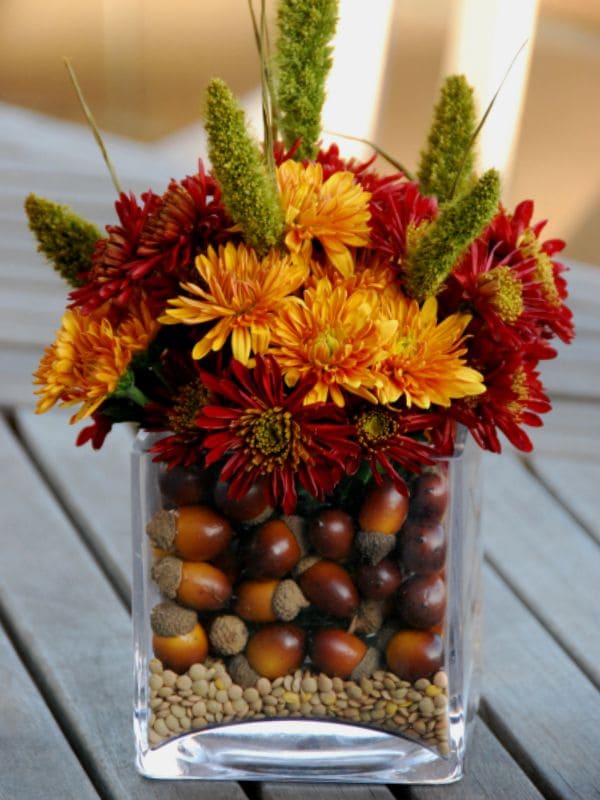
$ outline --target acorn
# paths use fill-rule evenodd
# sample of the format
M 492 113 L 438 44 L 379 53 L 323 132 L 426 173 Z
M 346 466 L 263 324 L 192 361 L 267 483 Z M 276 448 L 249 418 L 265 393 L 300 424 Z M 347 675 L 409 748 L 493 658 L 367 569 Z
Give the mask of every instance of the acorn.
M 352 616 L 358 607 L 359 601 L 358 592 L 349 574 L 342 566 L 332 561 L 322 559 L 317 561 L 300 575 L 299 581 L 300 587 L 308 600 L 317 608 L 324 613 L 341 618 Z
M 237 598 L 234 605 L 235 612 L 244 620 L 257 623 L 275 622 L 276 618 L 273 608 L 273 598 L 280 581 L 276 579 L 262 579 L 260 580 L 247 580 L 240 583 L 236 588 Z
M 243 581 L 237 588 L 238 594 L 235 606 L 236 612 L 244 619 L 251 622 L 262 623 L 279 621 L 290 621 L 296 618 L 302 609 L 308 607 L 310 604 L 295 581 L 291 579 L 280 580 L 276 579 L 264 579 Z
M 248 642 L 245 653 L 248 663 L 253 670 L 260 675 L 272 679 L 282 676 L 297 669 L 301 664 L 305 655 L 305 635 L 302 629 L 291 623 L 273 623 L 262 628 L 251 636 Z
M 184 672 L 194 664 L 203 662 L 208 654 L 208 640 L 205 630 L 198 622 L 196 614 L 193 610 L 182 608 L 173 602 L 161 602 L 153 608 L 150 617 L 151 627 L 153 632 L 152 645 L 154 654 L 162 662 L 163 666 L 179 673 Z
M 232 589 L 231 584 L 224 573 L 212 565 L 204 562 L 186 562 L 174 557 L 168 556 L 155 564 L 152 569 L 152 577 L 156 582 L 162 594 L 171 599 L 176 599 L 183 604 L 192 608 L 203 611 L 219 609 L 226 605 L 231 595 Z
M 392 635 L 389 640 L 385 649 L 386 661 L 389 669 L 402 679 L 408 681 L 413 682 L 421 677 L 428 677 L 439 670 L 442 666 L 443 650 L 443 641 L 440 635 L 428 631 L 414 630 L 402 630 Z
M 225 518 L 207 506 L 193 505 L 171 510 L 160 510 L 152 518 L 145 529 L 153 545 L 162 549 L 170 551 L 188 561 L 204 561 L 212 559 L 224 551 L 229 544 L 233 533 L 232 527 Z
M 445 564 L 447 548 L 447 537 L 443 525 L 438 522 L 425 519 L 408 519 L 399 536 L 398 558 L 402 566 L 406 571 L 421 574 L 427 574 L 438 572 Z
M 415 483 L 412 490 L 410 504 L 410 516 L 414 519 L 426 519 L 432 522 L 439 522 L 444 516 L 448 503 L 448 479 L 446 474 L 439 469 L 432 471 L 424 472 Z
M 360 527 L 363 531 L 376 532 L 393 536 L 399 531 L 407 516 L 409 505 L 408 497 L 401 493 L 389 478 L 384 478 L 381 485 L 374 484 L 367 493 L 361 507 L 358 517 Z
M 301 558 L 302 554 L 302 549 L 294 533 L 282 519 L 271 519 L 258 527 L 252 538 L 247 551 L 245 560 L 249 574 L 257 578 L 277 578 L 282 577 L 291 571 Z
M 215 651 L 221 655 L 229 656 L 241 653 L 245 649 L 248 639 L 248 630 L 243 620 L 236 616 L 232 615 L 220 615 L 212 621 L 209 633 L 210 644 Z
M 214 503 L 230 520 L 247 525 L 255 525 L 266 521 L 272 514 L 274 510 L 269 501 L 268 486 L 268 478 L 261 476 L 255 481 L 241 498 L 235 499 L 228 496 L 229 484 L 221 482 L 216 483 L 214 494 Z
M 424 575 L 426 576 L 415 575 L 404 582 L 398 592 L 398 610 L 405 622 L 410 626 L 416 628 L 429 628 L 440 623 L 443 619 L 446 605 L 446 590 L 444 580 L 438 575 Z
M 164 507 L 175 507 L 202 504 L 206 502 L 209 496 L 208 477 L 206 471 L 190 467 L 175 466 L 161 473 L 159 480 L 159 487 Z
M 364 563 L 359 565 L 356 574 L 356 582 L 359 590 L 364 597 L 374 600 L 384 600 L 393 594 L 399 588 L 404 576 L 400 569 L 391 559 L 385 558 L 375 564 Z
M 355 533 L 352 518 L 344 511 L 337 509 L 323 509 L 311 521 L 308 528 L 308 536 L 311 546 L 324 558 L 335 560 L 345 560 L 351 555 Z
M 376 652 L 373 648 L 369 648 L 360 638 L 344 630 L 323 628 L 319 630 L 313 635 L 310 648 L 310 656 L 313 663 L 318 669 L 331 677 L 338 677 L 344 679 L 360 680 L 361 677 L 368 677 L 377 667 L 378 660 Z

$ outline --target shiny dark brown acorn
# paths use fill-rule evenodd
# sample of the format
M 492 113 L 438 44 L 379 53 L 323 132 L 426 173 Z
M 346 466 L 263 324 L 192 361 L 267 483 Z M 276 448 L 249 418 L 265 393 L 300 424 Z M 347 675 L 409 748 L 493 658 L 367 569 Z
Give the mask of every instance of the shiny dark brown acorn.
M 404 620 L 409 626 L 417 628 L 430 628 L 438 624 L 443 620 L 446 604 L 446 594 L 445 583 L 439 575 L 434 574 L 423 576 L 417 575 L 410 578 L 403 583 L 398 592 L 398 610 Z
M 387 664 L 390 670 L 404 680 L 412 682 L 422 677 L 428 677 L 442 667 L 443 649 L 443 641 L 440 635 L 428 631 L 414 630 L 402 630 L 392 635 L 387 644 L 385 652 Z
M 251 525 L 265 521 L 271 514 L 273 510 L 269 503 L 266 478 L 260 477 L 250 487 L 243 497 L 236 499 L 230 498 L 227 494 L 230 485 L 221 482 L 217 483 L 214 492 L 214 500 L 216 505 L 227 517 L 235 522 Z
M 181 568 L 181 581 L 177 590 L 177 599 L 185 605 L 198 610 L 216 610 L 225 606 L 230 597 L 232 589 L 231 584 L 224 573 L 209 563 L 193 562 L 183 562 Z
M 272 679 L 285 675 L 289 672 L 297 669 L 303 661 L 305 654 L 305 635 L 302 629 L 292 623 L 275 623 L 264 627 L 251 636 L 247 645 L 245 654 L 250 667 L 259 675 Z
M 447 545 L 446 533 L 442 524 L 438 522 L 425 519 L 414 519 L 410 518 L 405 524 L 399 536 L 399 560 L 402 566 L 406 571 L 421 574 L 427 574 L 439 571 L 445 564 Z
M 364 563 L 359 565 L 356 575 L 356 582 L 360 592 L 365 598 L 376 600 L 385 600 L 397 590 L 403 579 L 403 574 L 400 568 L 390 559 L 386 558 L 375 564 Z
M 161 510 L 156 513 L 147 525 L 147 533 L 155 546 L 174 553 L 186 561 L 204 561 L 209 560 L 222 553 L 229 544 L 233 533 L 230 523 L 220 514 L 209 507 L 201 505 L 190 505 L 171 510 Z
M 204 471 L 177 466 L 162 473 L 159 480 L 159 486 L 164 507 L 175 507 L 202 504 L 208 499 L 209 491 L 207 476 Z
M 441 471 L 423 473 L 414 484 L 410 504 L 410 516 L 414 519 L 425 519 L 438 522 L 442 519 L 446 510 L 448 502 L 448 480 L 446 474 Z
M 260 525 L 253 536 L 247 552 L 245 562 L 249 574 L 258 578 L 275 578 L 282 577 L 291 571 L 301 558 L 301 548 L 295 536 L 285 522 L 279 519 L 272 519 Z
M 337 509 L 325 509 L 320 512 L 311 520 L 308 531 L 309 540 L 313 548 L 323 557 L 335 560 L 344 560 L 350 556 L 352 549 L 354 537 L 354 525 L 351 517 L 344 511 Z
M 310 654 L 313 664 L 321 671 L 332 677 L 336 676 L 348 680 L 367 652 L 367 645 L 358 637 L 343 630 L 322 628 L 313 635 L 310 648 Z
M 307 599 L 317 608 L 324 613 L 340 618 L 350 617 L 356 610 L 359 603 L 359 597 L 358 592 L 349 574 L 345 569 L 335 562 L 323 559 L 318 561 L 302 573 L 299 579 L 300 586 Z
M 409 504 L 408 498 L 400 492 L 389 479 L 385 479 L 381 486 L 375 485 L 368 491 L 360 510 L 358 520 L 362 530 L 394 535 L 399 531 L 407 516 Z

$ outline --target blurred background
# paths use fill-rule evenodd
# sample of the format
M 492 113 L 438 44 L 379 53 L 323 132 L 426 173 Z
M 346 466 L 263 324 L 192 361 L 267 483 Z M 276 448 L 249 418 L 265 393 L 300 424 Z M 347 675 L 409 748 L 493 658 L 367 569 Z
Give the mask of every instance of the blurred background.
M 375 64 L 370 86 L 358 87 L 349 80 L 352 90 L 336 129 L 365 136 L 365 130 L 353 130 L 347 116 L 357 118 L 370 105 L 374 111 L 366 131 L 378 144 L 408 166 L 415 168 L 442 76 L 450 68 L 467 64 L 476 73 L 481 61 L 491 57 L 484 35 L 497 25 L 492 12 L 503 4 L 505 17 L 510 12 L 511 26 L 506 34 L 494 29 L 500 64 L 479 101 L 483 109 L 518 48 L 526 34 L 530 44 L 514 68 L 521 86 L 512 95 L 507 86 L 504 102 L 513 105 L 515 138 L 506 157 L 504 198 L 508 206 L 528 196 L 536 200 L 536 219 L 549 217 L 548 233 L 568 240 L 570 258 L 600 264 L 600 32 L 600 1 L 592 0 L 522 0 L 510 11 L 511 1 L 478 0 L 344 0 L 345 14 L 362 13 L 362 22 L 350 37 L 348 72 Z M 204 89 L 210 77 L 221 75 L 251 107 L 258 78 L 258 63 L 246 0 L 86 0 L 85 4 L 64 0 L 0 0 L 0 101 L 63 119 L 81 122 L 81 113 L 61 61 L 64 55 L 71 57 L 89 103 L 102 130 L 145 142 L 169 141 L 180 153 L 183 173 L 194 171 L 195 157 L 201 154 L 199 124 Z M 479 30 L 467 40 L 465 53 L 457 55 L 457 17 L 466 12 L 492 15 L 489 22 L 478 20 Z M 478 40 L 485 52 L 478 56 L 474 48 Z M 373 26 L 365 23 L 365 8 Z M 477 75 L 466 74 L 476 84 Z

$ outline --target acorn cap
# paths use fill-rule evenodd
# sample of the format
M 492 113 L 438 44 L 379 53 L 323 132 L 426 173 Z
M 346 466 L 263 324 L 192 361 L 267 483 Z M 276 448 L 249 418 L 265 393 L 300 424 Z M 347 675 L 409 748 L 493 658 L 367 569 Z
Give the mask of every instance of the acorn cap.
M 306 534 L 306 523 L 305 518 L 298 515 L 282 515 L 281 519 L 288 527 L 294 536 L 300 548 L 301 556 L 304 557 L 308 551 L 308 544 Z
M 188 634 L 194 628 L 197 623 L 197 615 L 193 610 L 181 607 L 175 603 L 168 601 L 157 604 L 152 610 L 150 616 L 151 627 L 154 634 L 159 636 L 170 637 Z
M 364 678 L 370 677 L 379 667 L 379 652 L 373 647 L 369 647 L 359 663 L 352 672 L 350 678 L 353 681 L 357 682 Z
M 283 621 L 288 622 L 296 618 L 302 609 L 311 605 L 296 582 L 291 579 L 285 579 L 280 582 L 276 588 L 271 603 L 272 609 L 277 619 Z
M 355 631 L 368 635 L 375 633 L 380 630 L 383 623 L 384 615 L 384 604 L 380 601 L 369 599 L 361 601 L 355 617 L 353 626 Z
M 379 650 L 383 652 L 386 648 L 388 643 L 391 638 L 397 631 L 397 629 L 390 625 L 386 625 L 380 629 L 377 638 L 376 643 Z
M 177 596 L 177 591 L 181 583 L 183 562 L 179 559 L 171 556 L 166 556 L 153 565 L 151 573 L 153 579 L 157 584 L 161 593 L 169 599 L 173 599 Z
M 246 624 L 238 617 L 234 615 L 222 615 L 215 618 L 211 626 L 209 635 L 210 643 L 215 650 L 222 655 L 235 655 L 241 653 L 245 648 L 248 638 L 248 630 Z
M 362 557 L 370 564 L 376 564 L 384 558 L 394 549 L 396 542 L 396 535 L 385 534 L 374 531 L 366 531 L 360 530 L 355 538 L 355 544 Z
M 233 657 L 228 665 L 228 671 L 230 676 L 234 682 L 243 688 L 247 688 L 255 685 L 261 676 L 254 671 L 244 655 L 239 654 Z
M 154 546 L 164 550 L 168 550 L 172 547 L 176 537 L 177 531 L 177 511 L 160 509 L 152 518 L 146 526 L 146 532 L 151 541 Z
M 294 569 L 294 573 L 295 577 L 299 577 L 301 575 L 311 567 L 315 564 L 321 560 L 321 556 L 311 555 L 305 557 L 300 560 Z

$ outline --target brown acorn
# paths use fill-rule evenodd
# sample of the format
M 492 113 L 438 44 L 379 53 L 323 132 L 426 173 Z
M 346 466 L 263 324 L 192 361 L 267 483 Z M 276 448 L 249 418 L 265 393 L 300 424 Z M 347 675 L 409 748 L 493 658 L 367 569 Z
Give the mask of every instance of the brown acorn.
M 185 672 L 193 664 L 203 662 L 208 654 L 208 640 L 205 630 L 198 622 L 194 611 L 182 608 L 171 602 L 163 602 L 154 607 L 151 613 L 151 625 L 153 633 L 152 644 L 154 655 L 162 661 L 163 666 L 179 673 Z
M 302 591 L 308 600 L 317 608 L 324 613 L 341 618 L 350 617 L 357 609 L 359 602 L 358 592 L 348 572 L 336 562 L 323 559 L 313 564 L 300 575 L 299 582 Z
M 318 669 L 332 677 L 339 677 L 343 679 L 348 679 L 364 657 L 368 649 L 366 644 L 359 637 L 340 629 L 334 629 L 322 628 L 313 635 L 310 647 L 310 656 L 313 663 Z
M 294 534 L 285 522 L 280 519 L 271 519 L 258 527 L 249 545 L 245 561 L 249 574 L 257 578 L 275 578 L 282 577 L 291 571 L 301 558 L 302 553 L 301 548 Z
M 423 473 L 417 480 L 412 489 L 410 504 L 410 515 L 412 519 L 424 519 L 434 522 L 439 522 L 444 516 L 448 502 L 448 479 L 446 474 L 439 470 Z
M 309 541 L 316 552 L 325 558 L 336 560 L 343 560 L 348 558 L 352 551 L 355 531 L 352 519 L 347 513 L 339 509 L 326 509 L 321 511 L 311 520 L 308 530 Z
M 428 631 L 414 630 L 402 630 L 392 635 L 386 645 L 385 654 L 388 668 L 403 680 L 413 682 L 419 678 L 429 676 L 439 670 L 442 665 L 443 651 L 443 641 L 440 635 Z
M 268 482 L 266 477 L 259 477 L 250 487 L 246 494 L 240 498 L 233 499 L 227 495 L 229 485 L 222 482 L 217 483 L 214 492 L 214 500 L 217 507 L 231 520 L 248 525 L 255 525 L 265 521 L 272 515 L 273 509 L 268 500 Z
M 280 583 L 279 579 L 263 579 L 259 580 L 247 580 L 240 583 L 236 588 L 237 597 L 234 607 L 235 612 L 246 621 L 259 623 L 274 622 L 276 618 L 273 608 L 273 599 L 275 591 Z
M 399 549 L 398 554 L 399 562 L 406 571 L 421 574 L 427 574 L 438 572 L 445 564 L 447 548 L 447 538 L 443 525 L 438 522 L 425 519 L 408 519 L 399 536 Z
M 187 561 L 207 561 L 222 553 L 228 546 L 233 534 L 232 527 L 224 517 L 207 506 L 183 506 L 173 510 L 161 510 L 156 513 L 147 525 L 147 533 L 154 546 L 174 553 Z
M 424 576 L 416 575 L 405 581 L 401 586 L 398 592 L 398 610 L 405 622 L 411 627 L 426 629 L 438 624 L 443 620 L 446 604 L 446 592 L 444 580 L 438 574 Z
M 364 563 L 359 565 L 356 575 L 356 582 L 360 592 L 364 597 L 375 600 L 384 600 L 390 596 L 397 590 L 401 583 L 403 578 L 403 574 L 399 567 L 390 559 L 386 558 L 375 564 Z
M 302 629 L 292 623 L 276 623 L 265 626 L 255 633 L 248 642 L 245 653 L 248 663 L 253 670 L 260 675 L 272 679 L 285 675 L 299 667 L 305 657 L 305 635 Z
M 207 475 L 205 471 L 189 467 L 176 466 L 163 472 L 159 479 L 159 486 L 164 507 L 175 507 L 202 504 L 206 502 L 209 496 L 209 488 Z
M 397 489 L 391 480 L 384 478 L 382 485 L 373 485 L 366 495 L 361 507 L 358 518 L 360 526 L 363 531 L 394 535 L 399 531 L 407 516 L 409 504 L 408 498 Z
M 162 594 L 171 599 L 176 599 L 183 604 L 197 610 L 217 610 L 226 605 L 231 595 L 232 588 L 231 584 L 224 573 L 212 565 L 204 562 L 185 562 L 169 556 L 156 563 L 152 569 L 152 577 L 157 583 Z

